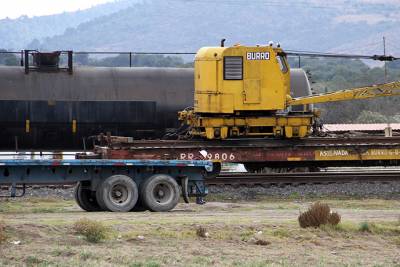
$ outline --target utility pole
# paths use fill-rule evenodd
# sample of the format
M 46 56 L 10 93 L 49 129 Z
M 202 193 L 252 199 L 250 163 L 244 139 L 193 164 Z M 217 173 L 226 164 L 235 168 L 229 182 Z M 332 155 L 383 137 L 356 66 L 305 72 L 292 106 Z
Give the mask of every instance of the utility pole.
M 385 81 L 386 83 L 388 79 L 387 74 L 387 64 L 385 60 L 384 62 L 384 69 Z M 386 39 L 384 35 L 383 37 L 383 48 L 384 56 L 386 56 Z

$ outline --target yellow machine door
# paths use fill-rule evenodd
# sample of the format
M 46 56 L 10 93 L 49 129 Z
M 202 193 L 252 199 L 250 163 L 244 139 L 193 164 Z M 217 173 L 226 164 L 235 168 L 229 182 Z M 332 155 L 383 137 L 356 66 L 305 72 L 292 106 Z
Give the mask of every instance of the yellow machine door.
M 243 97 L 243 103 L 246 104 L 259 104 L 261 101 L 261 80 L 259 79 L 246 79 L 244 80 Z

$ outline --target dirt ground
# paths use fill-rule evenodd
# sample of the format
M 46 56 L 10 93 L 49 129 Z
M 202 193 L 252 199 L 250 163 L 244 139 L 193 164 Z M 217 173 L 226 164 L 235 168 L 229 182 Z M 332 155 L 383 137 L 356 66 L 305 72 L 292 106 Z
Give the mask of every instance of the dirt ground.
M 297 219 L 299 212 L 304 210 L 315 200 L 263 200 L 252 202 L 211 202 L 201 206 L 193 204 L 180 204 L 173 212 L 163 213 L 140 212 L 124 213 L 88 213 L 80 210 L 74 202 L 57 199 L 42 199 L 30 198 L 0 202 L 0 222 L 4 227 L 3 234 L 7 239 L 0 244 L 0 266 L 194 266 L 400 266 L 400 200 L 365 199 L 355 200 L 324 199 L 323 203 L 328 203 L 334 211 L 338 211 L 342 217 L 342 222 L 336 227 L 328 227 L 302 229 L 298 226 Z M 101 222 L 107 228 L 107 237 L 99 243 L 92 243 L 76 233 L 73 228 L 74 223 L 82 217 Z M 196 231 L 200 226 L 206 231 L 205 237 L 197 236 Z

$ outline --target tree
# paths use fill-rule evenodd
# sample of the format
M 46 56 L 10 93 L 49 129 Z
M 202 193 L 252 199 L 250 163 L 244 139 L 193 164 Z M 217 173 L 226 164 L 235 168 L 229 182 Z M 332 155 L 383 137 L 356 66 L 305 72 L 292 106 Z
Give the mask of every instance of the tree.
M 15 66 L 19 65 L 17 56 L 15 54 L 9 53 L 8 52 L 8 51 L 4 49 L 0 49 L 0 65 Z

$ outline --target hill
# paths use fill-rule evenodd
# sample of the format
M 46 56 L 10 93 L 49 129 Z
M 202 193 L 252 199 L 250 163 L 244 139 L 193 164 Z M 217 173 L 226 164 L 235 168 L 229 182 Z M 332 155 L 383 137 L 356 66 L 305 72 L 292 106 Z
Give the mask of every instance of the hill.
M 134 3 L 130 6 L 108 15 L 99 16 L 68 30 L 61 34 L 43 39 L 41 43 L 42 47 L 48 49 L 101 50 L 118 51 L 122 50 L 147 51 L 196 51 L 199 47 L 207 45 L 218 45 L 220 38 L 227 38 L 229 44 L 240 42 L 248 44 L 264 44 L 271 40 L 278 41 L 287 49 L 327 51 L 333 51 L 338 48 L 342 52 L 356 52 L 373 41 L 379 45 L 369 50 L 362 50 L 376 53 L 382 51 L 381 41 L 383 33 L 387 36 L 388 42 L 400 35 L 400 18 L 394 15 L 400 10 L 400 3 L 387 1 L 383 5 L 380 0 L 332 1 L 329 4 L 322 0 L 308 1 L 287 1 L 283 2 L 273 1 L 254 0 L 250 2 L 229 0 L 214 1 L 208 0 L 195 1 L 189 0 L 168 0 L 162 1 L 148 0 Z
M 43 38 L 65 33 L 67 29 L 75 28 L 82 23 L 87 22 L 99 17 L 114 13 L 131 5 L 133 1 L 126 0 L 99 5 L 89 9 L 47 16 L 40 16 L 30 18 L 26 16 L 22 16 L 16 19 L 0 19 L 0 48 L 15 50 L 30 48 L 35 49 Z

